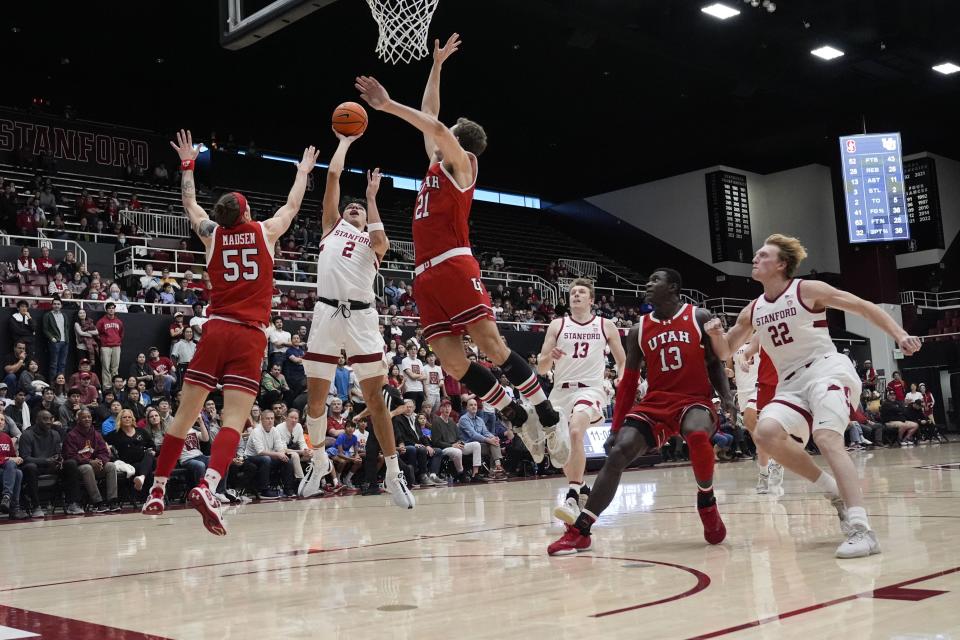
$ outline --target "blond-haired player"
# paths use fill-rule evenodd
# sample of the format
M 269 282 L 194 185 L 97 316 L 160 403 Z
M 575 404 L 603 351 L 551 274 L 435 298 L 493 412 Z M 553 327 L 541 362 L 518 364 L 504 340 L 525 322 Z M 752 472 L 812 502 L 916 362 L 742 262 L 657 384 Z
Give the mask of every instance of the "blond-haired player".
M 608 346 L 615 360 L 618 376 L 622 375 L 625 358 L 625 354 L 618 330 L 612 321 L 596 315 L 592 311 L 595 296 L 593 283 L 589 279 L 578 278 L 571 283 L 569 293 L 570 316 L 553 320 L 549 326 L 537 364 L 538 374 L 545 375 L 554 367 L 554 385 L 549 397 L 554 406 L 568 415 L 571 452 L 563 471 L 569 482 L 569 490 L 563 503 L 554 510 L 554 515 L 571 526 L 580 514 L 581 498 L 585 502 L 589 490 L 583 482 L 586 462 L 583 440 L 586 430 L 590 425 L 602 423 L 604 419 L 603 408 L 608 403 L 603 386 L 606 367 L 605 350 Z M 539 464 L 543 456 L 543 444 L 539 443 L 531 453 Z
M 711 321 L 705 327 L 719 356 L 725 359 L 756 331 L 762 348 L 769 356 L 777 371 L 779 380 L 774 398 L 761 412 L 756 430 L 756 443 L 783 466 L 811 481 L 838 509 L 846 539 L 835 552 L 838 558 L 864 557 L 881 551 L 868 519 L 856 469 L 844 447 L 844 432 L 849 420 L 852 403 L 860 397 L 861 381 L 849 358 L 837 352 L 828 332 L 826 309 L 833 308 L 860 315 L 892 337 L 907 356 L 920 350 L 921 342 L 917 337 L 911 336 L 877 305 L 823 282 L 798 280 L 793 277 L 806 252 L 798 238 L 775 234 L 768 237 L 753 258 L 752 278 L 763 285 L 764 293 L 739 314 L 736 324 L 725 335 L 719 321 Z M 818 467 L 802 448 L 811 435 L 836 478 Z

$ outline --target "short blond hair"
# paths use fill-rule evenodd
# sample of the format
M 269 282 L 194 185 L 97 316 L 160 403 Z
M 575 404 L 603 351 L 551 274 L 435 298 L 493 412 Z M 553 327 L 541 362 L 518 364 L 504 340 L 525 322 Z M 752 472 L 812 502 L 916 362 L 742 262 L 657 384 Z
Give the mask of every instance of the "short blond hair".
M 570 284 L 568 291 L 577 286 L 581 286 L 586 288 L 589 290 L 591 299 L 595 299 L 595 291 L 593 281 L 587 278 L 581 278 L 583 277 L 574 279 Z
M 780 259 L 786 264 L 785 273 L 786 277 L 793 277 L 799 264 L 808 256 L 807 251 L 798 238 L 787 236 L 780 234 L 772 234 L 766 238 L 765 244 L 776 246 L 778 249 Z

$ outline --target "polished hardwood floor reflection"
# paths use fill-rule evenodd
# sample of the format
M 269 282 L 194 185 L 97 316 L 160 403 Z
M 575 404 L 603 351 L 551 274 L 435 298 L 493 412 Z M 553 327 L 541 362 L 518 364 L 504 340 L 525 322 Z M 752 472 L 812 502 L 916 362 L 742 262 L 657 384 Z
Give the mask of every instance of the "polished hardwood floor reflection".
M 960 638 L 960 443 L 852 454 L 861 473 L 869 511 L 884 552 L 876 557 L 841 561 L 832 556 L 841 538 L 835 512 L 810 486 L 788 473 L 780 496 L 755 494 L 756 466 L 748 461 L 718 465 L 716 488 L 729 538 L 719 546 L 706 545 L 694 505 L 695 486 L 688 465 L 627 472 L 618 495 L 595 529 L 593 551 L 573 557 L 548 558 L 545 547 L 563 531 L 550 512 L 566 489 L 561 478 L 418 491 L 418 508 L 405 512 L 391 505 L 387 496 L 318 499 L 247 505 L 229 510 L 227 538 L 209 536 L 192 510 L 173 510 L 157 520 L 130 513 L 5 524 L 0 527 L 0 638 L 71 638 L 285 639 L 296 638 L 624 638 Z

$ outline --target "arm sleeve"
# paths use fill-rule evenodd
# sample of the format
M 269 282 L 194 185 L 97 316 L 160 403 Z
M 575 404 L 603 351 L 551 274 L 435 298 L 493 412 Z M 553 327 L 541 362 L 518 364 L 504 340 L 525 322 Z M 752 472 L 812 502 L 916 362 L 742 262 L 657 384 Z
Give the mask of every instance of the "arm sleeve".
M 621 383 L 618 386 L 615 400 L 615 404 L 611 430 L 615 432 L 619 430 L 629 410 L 632 406 L 639 386 L 639 370 L 629 368 L 625 370 Z

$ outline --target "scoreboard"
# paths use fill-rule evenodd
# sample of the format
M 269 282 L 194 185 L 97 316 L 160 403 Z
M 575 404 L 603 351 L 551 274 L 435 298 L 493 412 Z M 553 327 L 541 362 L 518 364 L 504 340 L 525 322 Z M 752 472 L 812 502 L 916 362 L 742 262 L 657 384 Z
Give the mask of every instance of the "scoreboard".
M 729 261 L 750 263 L 753 257 L 753 250 L 746 176 L 725 171 L 717 171 L 706 174 L 707 199 L 712 256 L 713 263 Z
M 884 242 L 910 239 L 910 227 L 908 219 L 900 137 L 899 133 L 887 133 L 846 136 L 840 138 L 841 155 L 847 216 L 848 237 L 851 243 Z
M 897 253 L 903 253 L 933 249 L 941 249 L 945 248 L 935 159 L 927 157 L 904 161 L 903 165 L 908 223 L 910 227 L 911 241 L 904 246 L 898 246 Z

